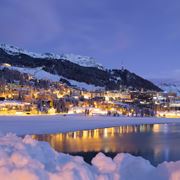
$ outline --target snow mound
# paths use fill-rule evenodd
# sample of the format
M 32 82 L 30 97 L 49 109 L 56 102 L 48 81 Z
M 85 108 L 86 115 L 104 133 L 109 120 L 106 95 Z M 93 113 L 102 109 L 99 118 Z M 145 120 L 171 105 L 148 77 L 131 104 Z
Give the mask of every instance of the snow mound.
M 113 159 L 110 158 L 101 153 L 97 154 L 92 161 L 92 166 L 84 162 L 83 158 L 76 156 L 72 156 L 61 153 L 58 153 L 51 148 L 49 144 L 45 142 L 41 142 L 34 140 L 28 135 L 23 139 L 13 134 L 8 134 L 4 136 L 0 136 L 0 179 L 7 180 L 11 179 L 12 180 L 66 180 L 118 180 L 145 180 L 155 179 L 162 180 L 176 180 L 180 179 L 180 161 L 167 163 L 167 162 L 160 164 L 157 168 L 152 166 L 148 161 L 140 157 L 135 157 L 128 154 L 119 154 Z
M 62 55 L 51 53 L 43 53 L 43 54 L 31 52 L 24 49 L 13 46 L 12 46 L 5 44 L 0 44 L 0 48 L 4 50 L 7 53 L 14 56 L 15 55 L 17 55 L 24 54 L 34 58 L 46 59 L 44 58 L 50 59 L 54 59 L 67 60 L 72 62 L 81 66 L 88 67 L 95 67 L 100 69 L 104 69 L 102 65 L 95 62 L 97 61 L 94 58 L 86 56 L 82 56 L 73 54 L 60 54 Z

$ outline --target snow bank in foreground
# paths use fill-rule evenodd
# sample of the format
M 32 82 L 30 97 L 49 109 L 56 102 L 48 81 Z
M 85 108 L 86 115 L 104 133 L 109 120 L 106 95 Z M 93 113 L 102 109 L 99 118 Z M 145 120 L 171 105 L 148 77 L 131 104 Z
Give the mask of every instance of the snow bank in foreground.
M 27 136 L 23 139 L 12 134 L 8 134 L 8 135 L 0 137 L 0 179 L 7 180 L 40 180 L 38 179 L 47 180 L 109 180 L 119 180 L 117 179 L 126 180 L 134 180 L 153 179 L 164 180 L 168 179 L 175 180 L 180 179 L 180 161 L 160 164 L 157 168 L 153 167 L 148 161 L 140 157 L 135 157 L 128 154 L 119 154 L 113 159 L 105 156 L 104 154 L 100 153 L 92 160 L 92 166 L 84 162 L 81 157 L 75 157 L 61 153 L 58 153 L 52 149 L 48 143 L 44 142 L 39 142 L 34 140 L 29 136 Z

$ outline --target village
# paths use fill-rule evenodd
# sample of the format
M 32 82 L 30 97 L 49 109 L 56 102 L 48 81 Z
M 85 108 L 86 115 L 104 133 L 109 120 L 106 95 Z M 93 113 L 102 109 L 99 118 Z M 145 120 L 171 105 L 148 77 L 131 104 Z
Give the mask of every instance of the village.
M 120 90 L 112 91 L 101 90 L 97 91 L 88 91 L 84 89 L 80 89 L 72 87 L 60 82 L 37 81 L 36 84 L 29 81 L 29 83 L 9 82 L 5 82 L 1 81 L 0 86 L 0 115 L 31 115 L 52 114 L 73 114 L 96 115 L 119 116 L 146 117 L 180 117 L 180 98 L 177 94 L 172 92 L 168 93 L 164 92 L 160 92 L 139 90 L 131 90 L 123 88 L 120 88 Z

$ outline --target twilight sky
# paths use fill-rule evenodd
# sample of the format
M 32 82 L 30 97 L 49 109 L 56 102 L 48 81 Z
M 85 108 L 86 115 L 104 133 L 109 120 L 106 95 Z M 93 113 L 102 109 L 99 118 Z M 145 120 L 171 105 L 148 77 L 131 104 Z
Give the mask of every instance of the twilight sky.
M 107 67 L 114 68 L 121 67 L 122 61 L 126 68 L 134 72 L 147 78 L 161 77 L 174 78 L 180 78 L 180 0 L 0 0 L 0 43 L 6 43 L 32 51 L 39 52 L 70 53 L 96 57 L 97 61 Z

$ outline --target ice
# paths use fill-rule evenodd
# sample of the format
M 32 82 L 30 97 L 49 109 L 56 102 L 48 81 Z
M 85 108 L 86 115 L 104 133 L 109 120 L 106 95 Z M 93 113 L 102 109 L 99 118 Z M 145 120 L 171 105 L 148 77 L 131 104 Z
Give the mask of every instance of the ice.
M 14 133 L 18 135 L 35 134 L 61 133 L 66 132 L 82 130 L 88 130 L 100 128 L 104 128 L 121 126 L 130 125 L 155 124 L 179 123 L 179 119 L 163 118 L 158 118 L 154 117 L 150 118 L 132 117 L 115 117 L 102 115 L 88 116 L 71 114 L 73 115 L 65 115 L 67 116 L 61 115 L 27 115 L 23 116 L 21 115 L 11 116 L 5 115 L 7 116 L 0 116 L 0 136 L 4 134 L 9 132 Z

